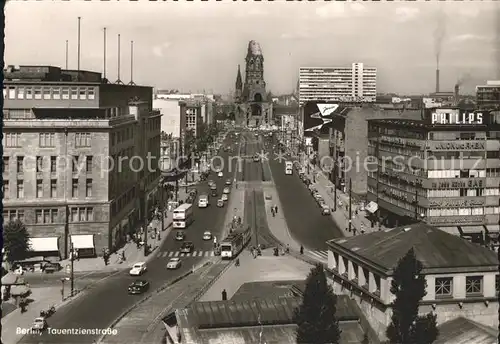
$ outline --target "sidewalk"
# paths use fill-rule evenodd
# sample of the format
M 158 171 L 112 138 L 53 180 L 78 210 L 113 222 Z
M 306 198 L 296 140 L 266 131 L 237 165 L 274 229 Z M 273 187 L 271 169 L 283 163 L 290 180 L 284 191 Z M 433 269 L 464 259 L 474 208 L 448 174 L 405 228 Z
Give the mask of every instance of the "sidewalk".
M 335 206 L 334 203 L 337 203 L 336 211 L 332 212 L 331 216 L 337 225 L 342 231 L 345 236 L 353 236 L 354 233 L 348 231 L 349 212 L 348 206 L 349 202 L 349 196 L 340 190 L 336 190 L 337 198 L 336 202 L 334 199 L 333 189 L 334 185 L 317 166 L 310 165 L 310 173 L 307 175 L 312 182 L 314 179 L 314 175 L 316 175 L 316 182 L 312 184 L 323 198 L 328 206 L 333 210 Z M 358 215 L 355 215 L 356 209 L 360 206 L 353 203 L 352 206 L 352 227 L 359 235 L 363 229 L 365 234 L 379 230 L 379 226 L 376 223 L 372 228 L 370 220 L 366 216 L 366 211 L 358 211 Z M 380 224 L 380 230 L 384 230 L 388 228 Z M 342 206 L 339 206 L 339 202 L 342 202 Z M 305 170 L 307 174 L 307 168 L 302 169 Z
M 243 283 L 251 282 L 285 280 L 304 280 L 310 271 L 312 266 L 289 255 L 274 257 L 272 249 L 266 249 L 262 251 L 262 255 L 254 259 L 250 252 L 245 249 L 239 254 L 240 263 L 239 267 L 232 264 L 207 291 L 198 301 L 214 301 L 221 300 L 221 294 L 222 290 L 226 289 L 228 300 L 232 297 Z

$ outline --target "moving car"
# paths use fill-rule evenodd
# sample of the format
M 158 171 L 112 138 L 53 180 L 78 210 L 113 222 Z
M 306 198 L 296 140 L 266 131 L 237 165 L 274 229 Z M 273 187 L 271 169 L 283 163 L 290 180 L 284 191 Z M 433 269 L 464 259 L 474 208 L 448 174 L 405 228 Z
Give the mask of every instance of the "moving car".
M 208 186 L 211 187 L 216 184 L 215 183 L 213 180 L 209 180 L 208 182 Z
M 217 189 L 217 188 L 216 184 L 212 184 L 210 187 L 210 191 L 211 189 L 212 191 Z
M 184 242 L 181 247 L 180 252 L 183 253 L 191 253 L 194 249 L 194 245 L 193 243 L 188 241 L 189 242 Z
M 203 234 L 203 240 L 210 240 L 212 239 L 212 235 L 210 231 L 205 231 Z
M 211 190 L 211 196 L 213 197 L 217 197 L 217 190 L 215 189 L 213 190 Z
M 135 280 L 128 288 L 128 293 L 134 295 L 140 294 L 148 290 L 150 285 L 148 281 L 142 280 Z
M 175 240 L 178 241 L 184 241 L 185 239 L 185 233 L 182 231 L 177 231 L 176 233 Z
M 35 318 L 32 326 L 32 330 L 39 331 L 44 331 L 47 327 L 47 323 L 44 317 L 38 317 L 36 318 Z
M 259 162 L 260 160 L 258 155 L 254 155 L 253 160 L 255 162 Z
M 218 177 L 221 178 L 223 177 L 223 172 L 221 171 L 218 172 Z
M 221 197 L 221 200 L 224 201 L 228 201 L 228 195 L 227 194 L 223 194 Z
M 229 185 L 228 186 L 232 184 L 232 183 L 231 179 L 227 179 L 225 183 L 225 185 Z
M 229 194 L 230 192 L 230 188 L 229 187 L 225 187 L 223 190 L 224 195 L 225 194 Z
M 224 207 L 224 200 L 222 199 L 218 199 L 217 202 L 217 207 Z
M 167 264 L 167 269 L 172 269 L 172 270 L 180 268 L 181 264 L 181 262 L 180 258 L 171 258 Z
M 146 263 L 144 262 L 141 262 L 134 264 L 132 268 L 129 273 L 132 276 L 139 276 L 146 272 L 147 270 Z

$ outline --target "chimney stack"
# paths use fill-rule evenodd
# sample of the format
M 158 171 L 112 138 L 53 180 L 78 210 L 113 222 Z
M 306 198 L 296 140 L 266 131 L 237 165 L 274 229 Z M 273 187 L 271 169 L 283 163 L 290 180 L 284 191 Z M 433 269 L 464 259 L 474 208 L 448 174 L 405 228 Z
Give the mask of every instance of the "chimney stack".
M 459 92 L 460 86 L 458 83 L 455 85 L 454 92 L 454 97 L 455 105 L 458 105 L 459 101 Z
M 439 69 L 436 69 L 436 92 L 437 94 L 440 90 L 440 77 L 439 73 L 440 73 Z

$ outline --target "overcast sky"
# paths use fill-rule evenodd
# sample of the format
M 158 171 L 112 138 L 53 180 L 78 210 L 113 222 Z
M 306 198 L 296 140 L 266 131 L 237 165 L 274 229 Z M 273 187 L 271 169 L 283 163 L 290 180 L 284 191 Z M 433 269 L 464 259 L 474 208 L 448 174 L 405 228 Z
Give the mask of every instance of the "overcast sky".
M 451 90 L 459 78 L 467 76 L 462 89 L 471 93 L 475 85 L 487 79 L 498 78 L 500 39 L 500 5 L 493 2 L 391 2 L 387 3 L 353 2 L 235 2 L 224 0 L 220 2 L 168 2 L 29 1 L 10 1 L 6 7 L 5 63 L 14 65 L 33 64 L 65 66 L 65 41 L 69 39 L 69 68 L 77 69 L 77 17 L 81 15 L 81 69 L 103 71 L 103 27 L 107 27 L 107 76 L 113 82 L 117 77 L 117 34 L 121 33 L 121 81 L 130 81 L 130 40 L 134 41 L 134 81 L 139 84 L 186 91 L 210 91 L 226 93 L 233 89 L 238 63 L 243 66 L 249 39 L 254 39 L 260 43 L 265 60 L 265 78 L 269 89 L 276 94 L 292 91 L 296 85 L 299 66 L 344 66 L 358 61 L 378 68 L 378 92 L 424 93 L 433 91 L 435 86 L 436 36 L 443 36 L 440 61 L 442 90 Z

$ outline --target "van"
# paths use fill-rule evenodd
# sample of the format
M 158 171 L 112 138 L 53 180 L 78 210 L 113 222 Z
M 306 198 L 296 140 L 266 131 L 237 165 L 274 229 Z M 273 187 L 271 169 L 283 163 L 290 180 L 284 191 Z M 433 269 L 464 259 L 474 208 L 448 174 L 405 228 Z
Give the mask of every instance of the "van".
M 198 201 L 198 207 L 200 208 L 204 208 L 208 207 L 208 195 L 204 194 L 205 195 L 200 195 Z

